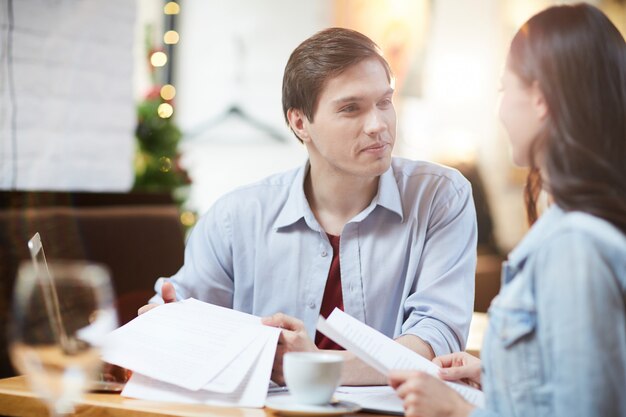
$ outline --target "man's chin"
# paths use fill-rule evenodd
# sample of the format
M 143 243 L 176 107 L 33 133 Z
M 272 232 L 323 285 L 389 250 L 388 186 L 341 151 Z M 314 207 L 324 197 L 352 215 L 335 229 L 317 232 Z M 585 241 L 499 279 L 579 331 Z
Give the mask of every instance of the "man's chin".
M 379 158 L 375 160 L 370 162 L 370 167 L 369 165 L 368 170 L 372 176 L 379 176 L 385 173 L 389 168 L 391 164 L 391 156 L 383 158 Z

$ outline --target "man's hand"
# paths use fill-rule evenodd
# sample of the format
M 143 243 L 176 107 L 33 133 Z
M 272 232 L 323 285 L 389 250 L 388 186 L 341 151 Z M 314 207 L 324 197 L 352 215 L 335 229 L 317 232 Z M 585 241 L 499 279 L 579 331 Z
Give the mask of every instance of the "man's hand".
M 170 282 L 164 282 L 162 286 L 161 292 L 164 303 L 170 303 L 176 301 L 176 295 L 174 287 Z M 148 304 L 141 307 L 138 311 L 138 315 L 144 314 L 146 312 L 154 308 L 159 306 L 161 304 Z
M 455 381 L 459 380 L 464 382 L 471 386 L 481 389 L 481 360 L 466 352 L 457 352 L 451 354 L 440 356 L 433 359 L 434 363 L 441 367 L 439 371 L 439 375 L 441 379 L 449 381 Z
M 278 327 L 282 329 L 278 342 L 272 373 L 272 380 L 280 385 L 284 385 L 283 366 L 283 357 L 285 353 L 292 352 L 313 352 L 318 350 L 314 343 L 308 336 L 303 322 L 293 317 L 278 313 L 262 319 L 262 323 L 269 326 Z

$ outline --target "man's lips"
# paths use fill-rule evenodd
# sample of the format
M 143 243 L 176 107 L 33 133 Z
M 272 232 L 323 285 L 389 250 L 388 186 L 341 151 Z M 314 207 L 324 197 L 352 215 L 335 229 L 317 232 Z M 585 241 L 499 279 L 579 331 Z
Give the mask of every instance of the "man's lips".
M 369 146 L 363 149 L 362 151 L 366 152 L 368 151 L 372 151 L 372 152 L 384 150 L 385 148 L 389 146 L 389 143 L 385 142 L 381 142 Z

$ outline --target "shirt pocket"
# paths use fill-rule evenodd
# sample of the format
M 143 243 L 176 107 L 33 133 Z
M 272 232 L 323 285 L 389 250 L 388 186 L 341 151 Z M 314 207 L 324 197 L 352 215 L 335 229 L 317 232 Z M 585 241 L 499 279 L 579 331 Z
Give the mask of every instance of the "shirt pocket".
M 540 385 L 542 380 L 540 350 L 537 340 L 537 318 L 535 309 L 505 307 L 492 304 L 489 310 L 489 326 L 494 338 L 491 354 L 495 365 L 499 368 L 498 379 L 510 388 L 514 387 L 532 389 Z

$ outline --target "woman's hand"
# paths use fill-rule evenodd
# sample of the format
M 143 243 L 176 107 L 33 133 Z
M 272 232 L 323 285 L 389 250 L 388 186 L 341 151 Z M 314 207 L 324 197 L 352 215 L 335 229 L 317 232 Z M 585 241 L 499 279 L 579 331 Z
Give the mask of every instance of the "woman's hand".
M 466 352 L 457 352 L 451 354 L 440 356 L 433 359 L 434 363 L 440 366 L 439 375 L 441 379 L 448 381 L 461 381 L 475 388 L 481 389 L 481 360 Z
M 411 371 L 394 371 L 390 373 L 389 380 L 390 385 L 395 389 L 399 397 L 403 400 L 406 417 L 465 417 L 469 415 L 474 408 L 474 406 L 465 401 L 457 392 L 450 388 L 439 379 L 423 372 Z

